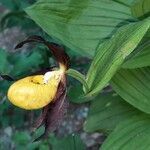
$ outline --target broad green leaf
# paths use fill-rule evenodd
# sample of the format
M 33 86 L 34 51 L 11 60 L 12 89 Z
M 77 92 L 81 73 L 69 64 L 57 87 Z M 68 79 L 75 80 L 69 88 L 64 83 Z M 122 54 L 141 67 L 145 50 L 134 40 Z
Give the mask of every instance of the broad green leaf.
M 150 14 L 150 0 L 137 0 L 137 1 L 131 8 L 131 9 L 133 16 L 138 17 L 136 18 L 141 17 L 148 17 Z
M 127 103 L 120 97 L 111 93 L 103 93 L 95 98 L 91 103 L 90 110 L 86 121 L 84 125 L 84 130 L 88 132 L 92 132 L 101 130 L 106 131 L 110 131 L 114 129 L 120 122 L 126 120 L 124 119 L 128 119 L 134 115 L 139 115 L 137 114 L 142 113 Z
M 122 68 L 130 68 L 128 69 L 138 68 L 150 66 L 150 43 L 149 41 L 145 43 L 144 43 L 141 45 L 133 52 L 135 54 L 131 57 L 129 57 L 131 58 L 127 60 L 122 66 Z
M 146 67 L 148 68 L 130 69 L 122 69 L 118 71 L 112 79 L 111 82 L 111 84 L 113 88 L 122 98 L 135 107 L 143 111 L 143 112 L 150 113 L 150 67 Z
M 149 28 L 150 26 L 150 20 L 146 19 L 146 20 L 136 23 L 132 23 L 121 28 L 118 31 L 111 39 L 105 42 L 98 47 L 97 51 L 89 70 L 87 76 L 87 82 L 90 89 L 90 91 L 87 95 L 87 97 L 90 96 L 95 95 L 101 91 L 107 84 L 109 81 L 120 67 L 124 61 L 127 56 L 134 50 L 141 40 Z
M 82 83 L 85 89 L 85 92 L 88 92 L 89 89 L 85 79 L 85 76 L 76 70 L 72 69 L 69 69 L 67 72 L 68 75 L 76 79 L 81 83 Z
M 96 48 L 101 41 L 105 38 L 110 37 L 116 28 L 117 28 L 134 20 L 134 19 L 131 15 L 130 8 L 122 4 L 115 2 L 111 1 L 97 0 L 96 1 L 90 0 L 59 0 L 61 1 L 55 0 L 40 0 L 32 6 L 26 9 L 27 14 L 46 32 L 51 36 L 57 39 L 72 50 L 74 50 L 83 55 L 88 55 L 86 56 L 92 57 Z
M 78 135 L 69 135 L 71 136 L 67 136 L 66 138 L 61 139 L 55 138 L 51 138 L 50 142 L 52 145 L 52 149 L 55 150 L 85 150 L 85 146 Z
M 108 137 L 100 149 L 101 150 L 150 150 L 150 117 L 146 115 L 140 115 L 132 117 L 131 118 L 125 121 L 120 123 L 116 128 Z

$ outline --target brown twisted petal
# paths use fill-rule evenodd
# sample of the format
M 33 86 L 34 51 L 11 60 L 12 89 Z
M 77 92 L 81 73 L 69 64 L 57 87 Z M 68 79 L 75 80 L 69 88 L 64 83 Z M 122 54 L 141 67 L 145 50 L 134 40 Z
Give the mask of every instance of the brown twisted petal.
M 54 102 L 49 104 L 50 105 L 45 106 L 40 117 L 39 117 L 34 125 L 33 131 L 34 130 L 38 128 L 43 125 L 45 126 L 45 130 L 44 134 L 43 134 L 39 137 L 34 140 L 34 142 L 40 140 L 42 138 L 47 138 L 49 133 L 54 131 L 59 127 L 60 123 L 62 120 L 67 110 L 68 104 L 68 102 L 66 100 L 66 91 L 67 93 L 66 86 L 66 80 L 64 76 L 63 79 L 59 84 L 58 89 Z

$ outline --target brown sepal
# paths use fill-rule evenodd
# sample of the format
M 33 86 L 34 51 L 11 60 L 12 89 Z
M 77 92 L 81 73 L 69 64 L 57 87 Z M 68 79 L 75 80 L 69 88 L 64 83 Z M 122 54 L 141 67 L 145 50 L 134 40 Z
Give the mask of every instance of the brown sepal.
M 49 133 L 54 132 L 59 126 L 67 110 L 68 104 L 68 102 L 66 100 L 66 87 L 65 78 L 63 82 L 62 80 L 59 85 L 57 93 L 55 98 L 54 101 L 45 107 L 44 106 L 43 111 L 39 118 L 37 120 L 34 126 L 34 130 L 36 127 L 36 129 L 43 125 L 45 126 L 45 130 L 44 134 L 34 140 L 33 142 L 37 141 L 43 138 L 47 138 Z
M 36 35 L 34 35 L 27 38 L 27 39 L 23 41 L 16 45 L 15 49 L 21 48 L 24 44 L 32 42 L 36 42 L 41 43 L 47 46 L 54 56 L 56 60 L 60 63 L 65 65 L 67 70 L 69 67 L 69 63 L 70 59 L 68 55 L 65 53 L 64 48 L 59 46 L 60 45 L 54 44 L 56 43 L 49 42 L 45 40 L 41 37 Z

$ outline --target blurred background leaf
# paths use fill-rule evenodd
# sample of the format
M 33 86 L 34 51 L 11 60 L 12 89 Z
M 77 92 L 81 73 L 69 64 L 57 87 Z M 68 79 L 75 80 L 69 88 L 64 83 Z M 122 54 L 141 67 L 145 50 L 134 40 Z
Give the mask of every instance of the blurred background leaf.
M 22 53 L 23 54 L 18 54 L 18 58 L 17 56 L 14 57 L 16 58 L 12 60 L 16 60 L 13 63 L 14 66 L 11 73 L 13 75 L 18 76 L 22 74 L 26 75 L 26 73 L 27 75 L 29 71 L 33 69 L 36 70 L 38 69 L 40 64 L 44 63 L 44 61 L 41 54 L 40 55 L 40 51 L 34 50 L 36 51 L 33 51 L 28 54 Z
M 21 10 L 26 7 L 30 5 L 31 3 L 35 2 L 35 0 L 31 0 L 30 3 L 28 0 L 24 1 L 16 0 L 1 0 L 0 3 L 7 8 L 11 10 Z
M 2 32 L 5 28 L 14 26 L 18 25 L 19 26 L 24 30 L 29 29 L 38 28 L 38 26 L 36 26 L 34 22 L 30 19 L 29 18 L 24 11 L 24 8 L 30 5 L 36 1 L 34 0 L 32 0 L 28 1 L 30 0 L 23 1 L 25 0 L 19 1 L 21 0 L 1 0 L 0 2 L 0 6 L 5 7 L 3 8 L 7 10 L 5 11 L 0 16 L 0 29 Z
M 51 145 L 52 143 L 53 150 L 61 150 L 59 149 L 64 150 L 85 150 L 85 146 L 78 135 L 71 135 L 62 139 L 54 138 L 51 140 Z
M 8 66 L 9 62 L 8 64 L 8 54 L 5 50 L 0 48 L 0 74 L 5 73 L 10 70 L 8 70 L 9 68 L 5 66 Z

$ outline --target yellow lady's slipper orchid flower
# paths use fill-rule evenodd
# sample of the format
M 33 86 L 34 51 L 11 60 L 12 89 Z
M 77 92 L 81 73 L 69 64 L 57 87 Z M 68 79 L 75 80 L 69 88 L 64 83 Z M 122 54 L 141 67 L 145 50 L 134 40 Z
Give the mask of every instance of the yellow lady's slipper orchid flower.
M 31 76 L 21 79 L 17 81 L 13 84 L 10 87 L 8 91 L 8 98 L 12 104 L 13 104 L 21 108 L 29 110 L 42 108 L 43 107 L 47 105 L 52 101 L 53 101 L 56 94 L 59 83 L 64 73 L 60 70 L 56 71 L 53 71 L 49 72 L 44 75 L 41 75 Z
M 52 132 L 58 128 L 60 122 L 64 115 L 68 105 L 67 106 L 66 95 L 66 71 L 69 67 L 69 57 L 60 46 L 55 45 L 57 44 L 46 42 L 42 37 L 38 36 L 31 36 L 22 42 L 17 45 L 16 48 L 20 48 L 25 44 L 31 42 L 36 42 L 44 44 L 48 47 L 57 61 L 59 65 L 59 68 L 47 72 L 43 75 L 43 71 L 41 74 L 29 76 L 19 80 L 13 83 L 10 87 L 8 91 L 8 98 L 10 102 L 19 107 L 28 110 L 43 108 L 40 116 L 37 120 L 34 126 L 34 129 L 36 129 L 43 125 L 45 126 L 45 133 L 34 141 L 38 140 L 44 136 L 47 136 L 49 132 Z M 4 75 L 0 77 L 2 77 L 5 79 L 12 81 L 14 79 L 6 75 Z
M 56 45 L 55 44 L 51 44 L 40 37 L 38 36 L 31 36 L 26 40 L 18 44 L 17 47 L 18 48 L 22 47 L 25 43 L 32 42 L 37 42 L 44 43 L 52 52 L 52 53 L 59 64 L 59 69 L 52 71 L 50 71 L 42 75 L 29 76 L 24 78 L 17 81 L 13 84 L 10 87 L 8 91 L 8 98 L 11 103 L 21 108 L 28 110 L 43 108 L 44 107 L 54 100 L 57 94 L 58 88 L 60 81 L 64 79 L 65 77 L 65 73 L 68 67 L 68 61 L 69 57 L 68 56 L 64 51 L 59 48 L 61 50 L 57 51 L 58 49 Z

